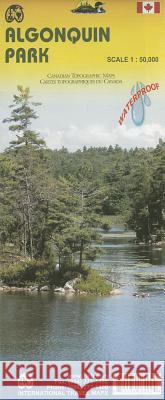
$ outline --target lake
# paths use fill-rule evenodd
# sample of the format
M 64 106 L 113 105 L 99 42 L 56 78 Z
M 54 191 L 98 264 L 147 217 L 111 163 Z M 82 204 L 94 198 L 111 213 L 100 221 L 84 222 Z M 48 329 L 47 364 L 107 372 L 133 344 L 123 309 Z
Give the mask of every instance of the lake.
M 51 360 L 129 360 L 148 360 L 152 359 L 159 360 L 165 360 L 165 247 L 158 247 L 152 248 L 146 245 L 138 245 L 133 242 L 134 233 L 130 232 L 124 232 L 121 227 L 114 227 L 110 233 L 105 234 L 101 245 L 102 253 L 92 265 L 119 285 L 122 295 L 105 297 L 76 297 L 42 293 L 22 294 L 0 293 L 0 360 L 36 360 L 40 359 Z M 150 293 L 150 298 L 138 298 L 131 295 L 135 291 L 139 293 Z

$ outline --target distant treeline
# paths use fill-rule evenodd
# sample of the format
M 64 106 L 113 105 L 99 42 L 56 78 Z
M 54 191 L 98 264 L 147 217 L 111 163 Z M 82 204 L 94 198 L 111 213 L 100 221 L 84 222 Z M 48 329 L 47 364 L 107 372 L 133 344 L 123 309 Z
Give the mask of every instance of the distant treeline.
M 58 151 L 47 150 L 47 157 L 51 174 L 58 179 L 61 176 L 67 179 L 73 178 L 79 180 L 80 171 L 86 171 L 88 181 L 93 182 L 103 194 L 101 203 L 98 212 L 104 215 L 115 215 L 122 214 L 129 227 L 136 231 L 137 237 L 139 241 L 160 240 L 164 239 L 165 219 L 165 143 L 160 139 L 158 145 L 154 148 L 148 148 L 123 149 L 117 145 L 115 147 L 109 146 L 110 147 L 87 148 L 84 146 L 83 151 L 79 150 L 73 153 L 68 152 L 65 148 Z

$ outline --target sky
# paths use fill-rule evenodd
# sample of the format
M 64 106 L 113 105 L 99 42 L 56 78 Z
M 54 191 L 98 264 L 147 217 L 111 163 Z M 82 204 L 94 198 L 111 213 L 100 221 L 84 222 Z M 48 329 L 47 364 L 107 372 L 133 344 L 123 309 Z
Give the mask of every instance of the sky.
M 37 108 L 39 118 L 33 122 L 32 126 L 45 140 L 48 148 L 55 149 L 59 149 L 65 146 L 70 151 L 75 151 L 80 148 L 81 150 L 84 145 L 88 147 L 93 146 L 108 146 L 117 144 L 125 148 L 137 147 L 154 147 L 158 142 L 159 138 L 165 139 L 165 118 L 163 101 L 157 92 L 150 94 L 151 106 L 145 108 L 145 119 L 144 124 L 140 127 L 136 127 L 133 122 L 131 116 L 131 112 L 129 112 L 125 121 L 122 127 L 119 125 L 118 120 L 125 104 L 128 100 L 125 93 L 120 92 L 120 95 L 115 96 L 108 91 L 101 91 L 93 93 L 91 91 L 85 90 L 80 92 L 76 90 L 71 93 L 70 90 L 57 93 L 53 91 L 46 92 L 34 90 L 33 93 L 35 101 L 41 101 L 42 105 Z M 8 124 L 2 123 L 3 119 L 9 116 L 11 111 L 8 106 L 12 103 L 12 93 L 1 92 L 0 109 L 0 151 L 4 150 L 12 139 L 13 135 L 8 128 Z

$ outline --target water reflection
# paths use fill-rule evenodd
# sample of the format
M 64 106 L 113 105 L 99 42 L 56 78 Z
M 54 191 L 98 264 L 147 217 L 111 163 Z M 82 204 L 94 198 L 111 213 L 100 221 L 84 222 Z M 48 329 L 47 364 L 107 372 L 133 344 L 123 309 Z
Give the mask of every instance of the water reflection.
M 132 242 L 132 238 L 117 230 L 107 234 L 103 243 L 103 254 L 96 261 L 94 266 L 109 273 L 122 285 L 123 296 L 99 298 L 101 297 L 69 297 L 46 294 L 0 294 L 0 359 L 46 359 L 53 360 L 111 359 L 165 359 L 165 323 L 164 319 L 165 299 L 163 280 L 146 282 L 148 272 L 153 277 L 159 273 L 161 278 L 165 275 L 165 251 L 151 248 L 147 246 L 139 246 Z M 150 298 L 138 299 L 132 296 L 132 290 L 144 291 L 149 290 L 151 294 Z

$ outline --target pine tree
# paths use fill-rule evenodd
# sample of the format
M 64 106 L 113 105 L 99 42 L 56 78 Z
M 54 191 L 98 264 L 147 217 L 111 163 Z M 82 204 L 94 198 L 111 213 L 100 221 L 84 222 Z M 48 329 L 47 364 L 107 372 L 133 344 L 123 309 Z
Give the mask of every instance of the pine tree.
M 31 101 L 32 97 L 30 94 L 30 89 L 28 88 L 24 89 L 21 85 L 17 86 L 18 94 L 13 96 L 13 103 L 10 107 L 12 110 L 10 117 L 3 120 L 3 122 L 11 124 L 8 129 L 13 132 L 17 132 L 16 135 L 17 139 L 10 142 L 12 147 L 17 148 L 24 146 L 32 146 L 33 148 L 37 148 L 45 145 L 44 140 L 40 139 L 38 134 L 34 131 L 30 129 L 32 121 L 38 118 L 36 113 L 32 106 L 35 107 L 41 105 L 41 103 L 33 102 Z
M 40 139 L 39 134 L 32 130 L 31 127 L 32 120 L 34 120 L 38 117 L 34 109 L 39 103 L 32 102 L 32 98 L 30 95 L 30 89 L 17 86 L 18 94 L 14 95 L 13 104 L 9 107 L 12 109 L 11 116 L 3 121 L 5 123 L 9 123 L 9 130 L 16 134 L 16 140 L 11 141 L 11 148 L 16 159 L 15 175 L 14 179 L 17 180 L 19 199 L 18 203 L 20 207 L 20 218 L 22 222 L 23 232 L 23 244 L 25 257 L 30 256 L 32 259 L 34 255 L 33 236 L 33 212 L 35 200 L 34 197 L 34 189 L 33 178 L 35 175 L 35 164 L 38 163 L 39 157 L 38 152 L 45 144 L 44 140 Z

